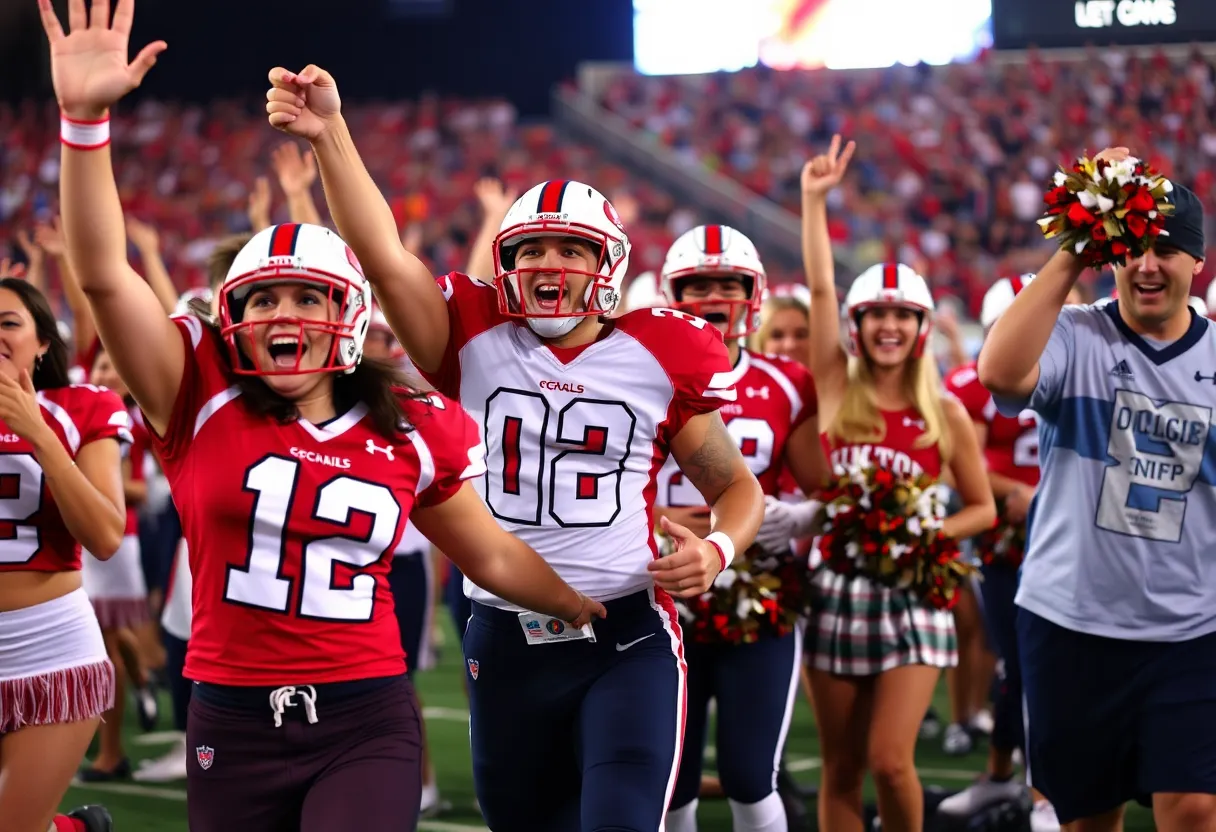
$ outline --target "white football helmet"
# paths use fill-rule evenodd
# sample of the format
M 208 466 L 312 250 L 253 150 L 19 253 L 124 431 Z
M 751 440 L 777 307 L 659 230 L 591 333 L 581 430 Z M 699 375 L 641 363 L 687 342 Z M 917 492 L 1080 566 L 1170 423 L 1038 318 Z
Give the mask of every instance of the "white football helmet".
M 668 250 L 661 272 L 662 291 L 673 307 L 703 318 L 715 307 L 728 307 L 726 333 L 728 337 L 742 337 L 756 331 L 760 324 L 760 308 L 766 289 L 766 274 L 755 247 L 748 237 L 735 229 L 722 225 L 705 225 L 693 228 L 679 237 Z M 682 298 L 684 281 L 705 277 L 736 277 L 743 282 L 746 297 L 739 299 L 717 299 L 688 302 Z
M 1209 311 L 1209 307 L 1203 298 L 1196 296 L 1190 296 L 1189 301 L 1189 305 L 1201 317 L 1208 317 Z
M 558 338 L 570 332 L 584 317 L 610 315 L 621 301 L 623 279 L 627 271 L 631 245 L 616 210 L 602 194 L 585 184 L 568 180 L 551 180 L 537 185 L 522 195 L 507 212 L 493 245 L 495 273 L 494 284 L 498 292 L 500 311 L 507 316 L 526 319 L 528 326 L 542 338 Z M 563 269 L 556 272 L 539 268 L 516 269 L 516 254 L 522 242 L 539 237 L 575 237 L 589 241 L 599 248 L 598 266 L 594 272 Z M 524 279 L 525 274 L 555 274 L 558 302 L 552 311 L 529 308 Z M 582 302 L 582 309 L 564 310 L 560 308 L 566 293 L 566 279 L 571 273 L 590 277 Z
M 220 289 L 220 315 L 221 331 L 229 347 L 233 371 L 245 375 L 281 375 L 328 371 L 353 372 L 362 356 L 364 342 L 371 318 L 372 292 L 354 253 L 338 235 L 329 229 L 317 225 L 290 223 L 269 227 L 257 233 L 238 253 Z M 317 287 L 339 306 L 337 320 L 311 320 L 296 318 L 283 318 L 254 322 L 243 322 L 245 301 L 252 290 L 266 284 L 303 283 Z M 295 364 L 291 368 L 258 369 L 238 348 L 237 337 L 240 333 L 252 338 L 258 327 L 286 323 L 299 325 Z M 300 368 L 306 333 L 333 335 L 329 354 L 321 367 L 311 371 Z
M 626 288 L 624 307 L 626 311 L 657 307 L 665 307 L 667 303 L 660 290 L 658 282 L 658 276 L 653 270 L 635 276 Z
M 768 287 L 764 300 L 766 301 L 770 298 L 789 298 L 801 304 L 809 310 L 811 303 L 811 295 L 809 287 L 804 283 L 791 283 Z
M 1209 310 L 1216 310 L 1216 278 L 1209 285 L 1206 292 L 1206 304 Z
M 920 325 L 917 340 L 912 353 L 913 358 L 921 356 L 932 328 L 935 304 L 927 282 L 911 268 L 903 264 L 885 263 L 872 266 L 861 273 L 853 282 L 846 296 L 845 304 L 848 332 L 848 351 L 855 356 L 861 355 L 861 344 L 859 330 L 860 317 L 868 308 L 893 306 L 911 309 L 920 314 Z
M 1036 276 L 1032 273 L 998 279 L 986 292 L 982 301 L 980 319 L 981 326 L 986 330 L 995 324 L 996 320 L 1011 306 L 1015 298 Z
M 179 315 L 191 314 L 190 306 L 191 302 L 197 300 L 201 301 L 210 307 L 213 301 L 213 293 L 210 287 L 203 286 L 190 288 L 181 293 L 175 307 L 174 314 Z

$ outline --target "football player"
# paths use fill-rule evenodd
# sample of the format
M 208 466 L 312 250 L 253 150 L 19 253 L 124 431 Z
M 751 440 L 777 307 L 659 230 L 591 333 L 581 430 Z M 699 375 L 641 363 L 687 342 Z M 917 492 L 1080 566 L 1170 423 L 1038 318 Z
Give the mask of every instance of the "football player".
M 104 810 L 91 809 L 86 816 L 52 818 L 104 713 L 114 703 L 114 669 L 107 656 L 97 617 L 81 585 L 81 546 L 102 560 L 112 557 L 121 545 L 126 522 L 119 445 L 131 443 L 126 407 L 113 392 L 68 382 L 68 351 L 45 296 L 25 280 L 5 277 L 0 282 L 0 479 L 5 484 L 0 497 L 0 726 L 0 816 L 6 829 L 43 830 L 107 830 Z
M 478 428 L 458 404 L 440 395 L 414 393 L 396 368 L 361 356 L 373 297 L 357 259 L 341 238 L 319 225 L 287 224 L 261 230 L 237 255 L 219 292 L 219 321 L 165 316 L 151 288 L 129 267 L 108 141 L 98 141 L 110 108 L 149 67 L 155 45 L 127 64 L 133 0 L 121 0 L 112 23 L 96 16 L 88 28 L 83 0 L 72 0 L 67 36 L 49 5 L 42 5 L 57 96 L 64 114 L 61 187 L 65 243 L 107 351 L 142 411 L 180 512 L 193 578 L 193 622 L 184 674 L 195 682 L 187 728 L 189 828 L 203 832 L 295 828 L 303 812 L 317 828 L 380 828 L 410 824 L 420 810 L 420 713 L 410 684 L 386 576 L 408 517 L 478 582 L 577 631 L 604 608 L 567 585 L 534 551 L 499 528 L 467 483 L 486 469 Z
M 826 484 L 828 466 L 820 440 L 814 384 L 806 367 L 789 359 L 744 349 L 742 340 L 759 329 L 767 273 L 752 242 L 738 230 L 722 225 L 704 225 L 687 231 L 669 248 L 661 273 L 663 292 L 673 307 L 705 319 L 724 335 L 738 398 L 721 409 L 725 426 L 766 493 L 766 514 L 745 568 L 751 579 L 781 580 L 779 568 L 792 560 L 791 541 L 808 533 L 819 505 L 811 501 L 779 502 L 779 475 L 787 467 L 804 493 L 812 493 Z M 736 832 L 785 828 L 786 813 L 776 789 L 777 773 L 801 673 L 801 627 L 769 624 L 766 614 L 748 613 L 756 627 L 755 640 L 746 643 L 719 633 L 710 621 L 696 621 L 685 648 L 688 665 L 688 715 L 679 774 L 666 823 L 670 832 L 694 832 L 710 699 L 717 701 L 717 754 L 719 779 L 730 804 Z M 674 459 L 670 457 L 658 475 L 657 512 L 703 535 L 708 533 L 711 513 L 700 493 L 688 483 Z M 801 584 L 794 582 L 794 593 L 780 592 L 778 603 L 796 609 L 801 602 Z M 711 606 L 698 606 L 701 618 L 711 619 Z
M 464 641 L 470 699 L 473 766 L 479 805 L 491 829 L 655 829 L 661 826 L 675 780 L 685 709 L 683 649 L 672 595 L 699 596 L 734 555 L 750 546 L 763 513 L 763 493 L 717 412 L 736 397 L 722 335 L 703 320 L 676 310 L 646 309 L 608 320 L 620 301 L 631 245 L 615 209 L 598 191 L 582 183 L 554 179 L 529 189 L 509 209 L 493 245 L 494 282 L 491 287 L 454 272 L 435 281 L 419 261 L 400 246 L 392 213 L 363 165 L 343 119 L 334 79 L 312 65 L 299 74 L 275 67 L 267 107 L 272 125 L 313 142 L 332 215 L 368 268 L 384 311 L 411 358 L 438 390 L 459 399 L 483 428 L 489 471 L 478 481 L 481 497 L 502 526 L 529 542 L 574 586 L 605 603 L 609 615 L 592 628 L 572 629 L 524 605 L 515 605 L 469 575 L 465 588 L 475 603 Z M 660 560 L 651 534 L 654 473 L 670 452 L 717 519 L 705 538 L 664 519 L 678 551 Z

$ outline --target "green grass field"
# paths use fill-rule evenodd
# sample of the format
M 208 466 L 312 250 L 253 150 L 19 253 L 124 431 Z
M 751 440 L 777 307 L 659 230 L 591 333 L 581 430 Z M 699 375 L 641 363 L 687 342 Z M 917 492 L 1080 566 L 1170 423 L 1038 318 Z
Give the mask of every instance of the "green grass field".
M 451 806 L 435 818 L 419 823 L 421 832 L 482 832 L 486 829 L 475 807 L 470 763 L 467 714 L 461 684 L 462 663 L 454 634 L 448 627 L 443 634 L 440 667 L 417 678 L 424 705 L 431 752 L 443 801 Z M 156 786 L 127 782 L 72 787 L 65 798 L 64 808 L 95 802 L 107 804 L 115 819 L 115 832 L 186 832 L 185 782 Z M 941 751 L 940 740 L 922 741 L 916 757 L 923 781 L 954 790 L 964 787 L 982 770 L 987 748 L 981 745 L 965 758 L 947 757 Z M 800 780 L 809 784 L 818 782 L 818 744 L 812 713 L 800 699 L 790 733 L 787 756 L 790 767 Z M 725 800 L 702 800 L 698 825 L 703 832 L 731 832 L 730 813 Z M 140 735 L 136 726 L 128 732 L 128 751 L 133 761 L 162 754 L 172 738 L 156 734 Z M 1146 832 L 1155 828 L 1148 811 L 1132 806 L 1126 825 L 1127 832 Z M 949 713 L 943 684 L 936 695 L 936 705 L 940 714 Z M 170 711 L 167 698 L 162 707 L 162 727 L 169 727 Z M 125 725 L 138 726 L 132 713 Z M 712 758 L 706 761 L 708 770 L 713 768 Z M 447 626 L 447 615 L 440 617 Z

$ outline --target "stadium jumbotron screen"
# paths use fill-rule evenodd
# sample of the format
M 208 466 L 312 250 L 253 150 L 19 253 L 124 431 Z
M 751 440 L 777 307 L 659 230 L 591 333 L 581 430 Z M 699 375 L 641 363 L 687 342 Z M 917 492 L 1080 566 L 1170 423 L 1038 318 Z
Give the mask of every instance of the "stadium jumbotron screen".
M 1033 45 L 1047 48 L 1080 46 L 1087 43 L 1128 45 L 1179 42 L 1216 41 L 1216 0 L 992 0 L 992 22 L 994 45 L 999 49 L 1018 49 Z
M 778 69 L 826 67 L 836 69 L 878 67 L 921 63 L 939 64 L 968 59 L 990 43 L 991 0 L 745 0 L 634 0 L 635 67 L 643 74 L 688 74 L 735 70 L 762 64 Z

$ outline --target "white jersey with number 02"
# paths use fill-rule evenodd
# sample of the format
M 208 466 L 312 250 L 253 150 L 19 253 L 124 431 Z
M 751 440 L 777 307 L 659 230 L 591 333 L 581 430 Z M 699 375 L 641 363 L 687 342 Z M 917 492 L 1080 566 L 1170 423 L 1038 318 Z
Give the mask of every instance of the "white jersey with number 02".
M 571 586 L 602 601 L 651 587 L 647 564 L 657 556 L 651 533 L 656 474 L 668 455 L 669 443 L 690 418 L 736 400 L 729 361 L 721 335 L 701 319 L 669 309 L 641 309 L 613 320 L 603 338 L 580 350 L 549 349 L 522 321 L 501 315 L 495 290 L 457 273 L 438 279 L 447 301 L 451 325 L 449 345 L 442 366 L 427 378 L 438 390 L 458 399 L 480 427 L 487 449 L 487 474 L 476 481 L 479 493 L 501 526 L 532 546 Z M 511 609 L 509 603 L 466 581 L 466 594 L 480 603 Z

